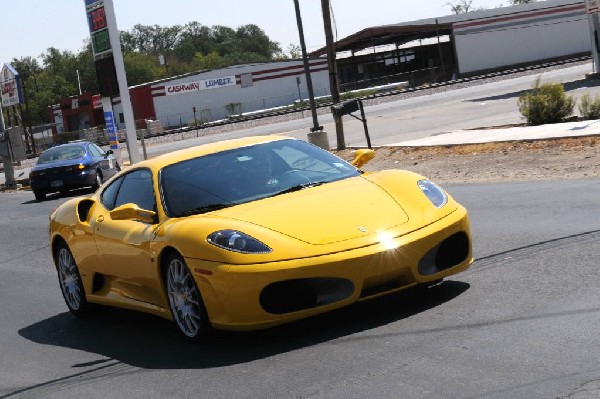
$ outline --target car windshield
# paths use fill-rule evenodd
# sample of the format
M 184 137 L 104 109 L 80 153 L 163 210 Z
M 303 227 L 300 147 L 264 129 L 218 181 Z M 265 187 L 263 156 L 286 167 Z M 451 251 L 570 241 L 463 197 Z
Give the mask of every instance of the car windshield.
M 65 145 L 53 148 L 47 150 L 40 155 L 37 163 L 40 164 L 49 163 L 57 161 L 74 160 L 83 157 L 85 154 L 85 150 L 82 146 L 78 145 Z
M 177 217 L 208 212 L 268 197 L 284 194 L 359 175 L 359 171 L 348 163 L 326 151 L 302 141 L 289 139 L 269 142 L 216 153 L 180 162 L 163 168 L 160 173 L 161 194 L 167 214 L 172 217 Z

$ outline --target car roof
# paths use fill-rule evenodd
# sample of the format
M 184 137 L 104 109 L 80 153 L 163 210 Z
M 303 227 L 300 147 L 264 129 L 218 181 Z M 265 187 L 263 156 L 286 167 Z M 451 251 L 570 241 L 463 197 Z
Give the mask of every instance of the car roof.
M 291 137 L 272 135 L 267 136 L 254 136 L 236 139 L 220 141 L 201 145 L 164 154 L 156 157 L 136 164 L 135 167 L 146 167 L 157 170 L 165 166 L 186 160 L 210 154 L 257 144 L 289 139 L 297 140 Z
M 70 142 L 54 146 L 47 149 L 43 152 L 56 149 L 69 146 L 74 146 L 85 147 L 89 144 L 91 144 L 91 142 L 87 141 L 77 141 L 73 142 Z

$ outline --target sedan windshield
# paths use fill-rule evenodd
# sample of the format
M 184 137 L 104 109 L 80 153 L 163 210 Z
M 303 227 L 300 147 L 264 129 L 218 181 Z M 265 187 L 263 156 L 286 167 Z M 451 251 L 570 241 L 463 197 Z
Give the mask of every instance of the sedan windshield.
M 38 160 L 38 164 L 50 163 L 51 162 L 70 160 L 74 160 L 83 157 L 85 154 L 85 150 L 82 146 L 78 145 L 64 145 L 58 147 L 52 148 L 47 150 L 41 154 Z
M 280 195 L 355 176 L 360 174 L 353 166 L 328 152 L 305 142 L 297 140 L 280 140 L 207 155 L 164 167 L 160 174 L 161 192 L 167 214 L 172 217 L 176 217 L 207 212 L 276 195 Z

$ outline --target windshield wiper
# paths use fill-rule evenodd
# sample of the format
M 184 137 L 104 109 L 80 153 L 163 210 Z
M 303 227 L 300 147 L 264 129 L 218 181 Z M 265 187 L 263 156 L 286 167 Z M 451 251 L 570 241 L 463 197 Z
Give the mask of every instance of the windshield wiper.
M 220 203 L 216 203 L 214 204 L 210 204 L 184 211 L 177 214 L 177 216 L 187 216 L 204 213 L 218 210 L 230 207 L 238 204 L 234 203 L 226 203 L 228 204 Z
M 274 196 L 285 194 L 302 190 L 313 187 L 319 186 L 325 183 L 326 182 L 314 182 L 312 183 L 307 183 L 296 185 L 284 190 L 278 192 L 273 195 Z

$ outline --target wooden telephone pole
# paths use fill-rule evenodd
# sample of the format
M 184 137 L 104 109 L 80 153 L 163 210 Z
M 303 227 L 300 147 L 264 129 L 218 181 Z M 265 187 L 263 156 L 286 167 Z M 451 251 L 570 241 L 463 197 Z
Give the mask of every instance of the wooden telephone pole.
M 332 100 L 334 106 L 340 102 L 339 84 L 337 76 L 337 71 L 336 52 L 331 23 L 330 4 L 330 0 L 321 0 L 324 26 L 326 41 L 328 65 L 330 82 L 330 89 Z M 337 145 L 337 149 L 341 150 L 345 149 L 345 141 L 343 127 L 342 116 L 338 116 L 335 112 L 333 115 L 336 131 Z

